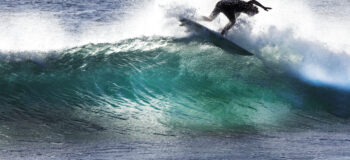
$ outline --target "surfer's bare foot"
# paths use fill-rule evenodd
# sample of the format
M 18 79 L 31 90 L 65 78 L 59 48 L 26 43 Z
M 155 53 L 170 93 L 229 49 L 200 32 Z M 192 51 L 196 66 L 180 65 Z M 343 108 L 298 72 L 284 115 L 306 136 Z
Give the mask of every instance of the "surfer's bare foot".
M 221 35 L 224 36 L 225 36 L 225 35 L 227 31 L 225 29 L 221 31 Z
M 205 16 L 201 16 L 200 19 L 201 21 L 205 21 L 209 22 L 213 20 L 213 19 L 210 18 Z

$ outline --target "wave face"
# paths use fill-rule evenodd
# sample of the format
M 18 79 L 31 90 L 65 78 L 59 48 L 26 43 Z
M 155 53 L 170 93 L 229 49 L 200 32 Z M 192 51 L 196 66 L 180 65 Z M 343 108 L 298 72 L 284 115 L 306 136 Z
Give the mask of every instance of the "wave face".
M 265 65 L 265 61 L 256 57 L 247 57 L 229 54 L 214 46 L 194 37 L 180 39 L 156 37 L 145 37 L 125 40 L 117 43 L 90 44 L 48 54 L 44 58 L 29 54 L 3 55 L 0 64 L 0 87 L 2 135 L 11 139 L 14 133 L 24 130 L 23 136 L 32 135 L 50 134 L 58 136 L 94 132 L 98 131 L 102 132 L 137 135 L 142 134 L 176 134 L 179 130 L 200 131 L 226 130 L 231 131 L 254 131 L 294 129 L 309 129 L 315 127 L 324 121 L 328 122 L 336 120 L 335 116 L 347 117 L 350 113 L 346 106 L 349 104 L 347 92 L 325 87 L 314 86 L 304 82 L 288 72 Z

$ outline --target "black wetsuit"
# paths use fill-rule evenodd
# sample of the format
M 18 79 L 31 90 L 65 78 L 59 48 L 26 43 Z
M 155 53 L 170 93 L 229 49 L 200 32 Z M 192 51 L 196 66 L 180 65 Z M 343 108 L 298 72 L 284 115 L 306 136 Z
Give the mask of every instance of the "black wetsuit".
M 245 11 L 247 7 L 250 7 L 247 5 L 251 5 L 247 2 L 246 2 L 239 0 L 220 0 L 216 5 L 214 10 L 213 11 L 211 16 L 215 17 L 221 12 L 226 15 L 229 20 L 232 21 L 236 19 L 235 14 L 238 13 Z

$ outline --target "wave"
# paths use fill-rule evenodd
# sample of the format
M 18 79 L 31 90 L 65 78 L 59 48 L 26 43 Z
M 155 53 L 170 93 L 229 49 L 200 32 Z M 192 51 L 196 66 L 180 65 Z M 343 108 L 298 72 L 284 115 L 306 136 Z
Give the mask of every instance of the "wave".
M 252 130 L 276 129 L 314 127 L 321 122 L 328 122 L 340 117 L 347 118 L 350 114 L 347 108 L 349 104 L 348 98 L 350 94 L 346 91 L 333 88 L 312 85 L 300 79 L 293 73 L 274 68 L 261 58 L 228 54 L 219 48 L 194 37 L 184 38 L 146 37 L 126 40 L 116 43 L 90 44 L 48 54 L 43 58 L 32 56 L 19 56 L 15 57 L 3 54 L 0 63 L 0 89 L 1 121 L 16 124 L 34 125 L 34 129 L 44 127 L 37 124 L 46 124 L 51 128 L 50 132 L 70 134 L 77 132 L 96 131 L 129 132 L 136 130 L 141 133 L 149 132 L 163 134 L 175 128 L 195 130 L 243 130 Z

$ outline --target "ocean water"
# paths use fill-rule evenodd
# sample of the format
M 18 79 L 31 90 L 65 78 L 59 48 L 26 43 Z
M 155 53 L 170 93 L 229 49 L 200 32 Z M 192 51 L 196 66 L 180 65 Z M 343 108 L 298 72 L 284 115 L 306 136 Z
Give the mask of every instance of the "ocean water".
M 263 4 L 274 8 L 268 12 L 260 10 L 260 14 L 253 17 L 241 15 L 236 25 L 228 34 L 228 38 L 256 55 L 249 57 L 229 53 L 186 31 L 177 20 L 179 16 L 195 19 L 199 16 L 209 14 L 217 1 L 171 0 L 70 0 L 5 0 L 0 2 L 0 159 L 279 159 L 350 159 L 350 123 L 348 119 L 350 115 L 350 30 L 350 0 L 293 0 L 262 0 Z M 228 20 L 221 14 L 213 23 L 201 23 L 214 30 L 221 30 Z

